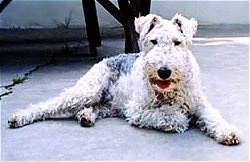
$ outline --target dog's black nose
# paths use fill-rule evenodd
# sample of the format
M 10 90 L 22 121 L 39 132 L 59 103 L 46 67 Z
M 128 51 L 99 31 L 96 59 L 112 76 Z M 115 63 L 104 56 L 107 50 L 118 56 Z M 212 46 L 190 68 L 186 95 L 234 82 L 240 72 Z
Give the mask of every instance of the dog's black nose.
M 160 68 L 157 72 L 159 77 L 162 79 L 166 79 L 170 77 L 171 73 L 171 70 L 170 70 L 166 68 Z

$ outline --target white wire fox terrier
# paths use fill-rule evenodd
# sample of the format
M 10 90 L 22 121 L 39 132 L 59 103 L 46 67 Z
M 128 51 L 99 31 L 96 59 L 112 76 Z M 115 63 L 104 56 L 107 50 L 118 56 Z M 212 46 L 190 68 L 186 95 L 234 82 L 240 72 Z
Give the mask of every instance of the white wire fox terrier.
M 92 127 L 97 119 L 107 117 L 121 117 L 126 119 L 129 124 L 142 128 L 148 128 L 181 133 L 187 130 L 192 122 L 208 135 L 213 138 L 219 143 L 226 145 L 235 145 L 240 143 L 239 131 L 233 126 L 223 119 L 219 112 L 211 106 L 203 92 L 199 74 L 199 67 L 194 57 L 188 48 L 197 29 L 197 22 L 194 18 L 188 19 L 178 14 L 174 16 L 171 20 L 166 20 L 154 14 L 150 14 L 143 17 L 135 18 L 135 28 L 139 35 L 139 42 L 142 52 L 134 54 L 124 54 L 104 59 L 95 65 L 72 87 L 63 91 L 60 95 L 47 101 L 32 105 L 25 109 L 21 110 L 15 114 L 7 121 L 10 128 L 16 128 L 47 119 L 73 117 L 84 127 Z

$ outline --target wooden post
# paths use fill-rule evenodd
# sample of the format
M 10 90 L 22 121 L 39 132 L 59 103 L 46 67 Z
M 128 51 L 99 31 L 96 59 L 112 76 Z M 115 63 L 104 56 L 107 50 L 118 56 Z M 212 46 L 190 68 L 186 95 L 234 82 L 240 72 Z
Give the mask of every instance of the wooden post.
M 95 55 L 97 54 L 96 47 L 101 45 L 101 39 L 99 27 L 97 15 L 95 3 L 95 0 L 82 0 L 83 9 L 85 18 L 85 22 L 86 26 L 88 41 L 89 41 L 89 45 L 90 53 Z
M 136 4 L 135 8 L 138 8 L 136 12 L 135 12 L 137 17 L 138 17 L 140 13 L 140 16 L 145 16 L 150 13 L 151 1 L 152 0 L 136 0 Z
M 134 22 L 134 14 L 133 7 L 131 7 L 131 4 L 129 4 L 128 0 L 118 0 L 119 7 L 121 11 L 125 16 L 126 17 L 126 21 L 124 25 L 125 39 L 125 53 L 135 53 L 139 52 L 139 48 L 137 40 L 137 35 L 135 31 Z

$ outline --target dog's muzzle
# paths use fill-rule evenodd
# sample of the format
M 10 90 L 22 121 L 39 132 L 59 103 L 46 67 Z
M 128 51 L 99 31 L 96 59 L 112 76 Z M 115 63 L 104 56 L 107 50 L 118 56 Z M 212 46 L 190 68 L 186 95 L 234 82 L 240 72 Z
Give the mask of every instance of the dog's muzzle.
M 152 89 L 153 95 L 154 93 L 154 98 L 159 101 L 163 101 L 162 100 L 174 98 L 178 85 L 178 83 L 182 80 L 181 73 L 176 69 L 170 69 L 166 67 L 157 68 L 157 69 L 152 66 L 151 66 L 148 64 L 147 63 L 145 70 L 146 70 L 146 74 L 150 85 Z
M 170 80 L 168 80 L 171 75 L 172 71 L 166 68 L 159 68 L 161 69 L 157 70 L 157 73 L 160 79 L 159 80 L 155 80 L 155 83 L 159 88 L 164 89 L 168 88 L 169 87 L 171 83 Z

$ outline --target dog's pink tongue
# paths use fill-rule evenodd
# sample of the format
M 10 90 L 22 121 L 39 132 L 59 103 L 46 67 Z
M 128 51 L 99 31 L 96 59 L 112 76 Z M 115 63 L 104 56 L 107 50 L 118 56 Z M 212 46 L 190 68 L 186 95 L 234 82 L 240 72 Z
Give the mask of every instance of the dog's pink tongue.
M 165 89 L 169 87 L 170 85 L 170 81 L 166 81 L 158 80 L 156 82 L 157 86 L 161 88 L 161 89 Z

